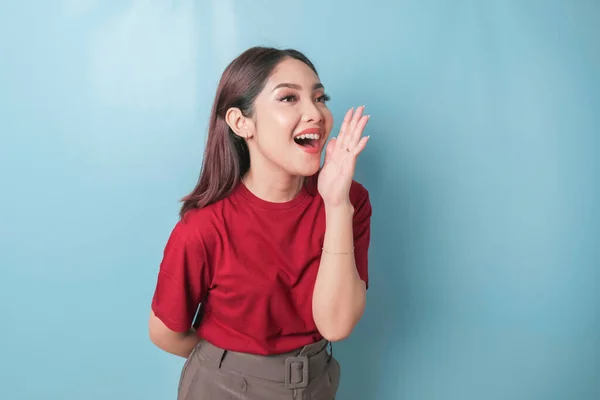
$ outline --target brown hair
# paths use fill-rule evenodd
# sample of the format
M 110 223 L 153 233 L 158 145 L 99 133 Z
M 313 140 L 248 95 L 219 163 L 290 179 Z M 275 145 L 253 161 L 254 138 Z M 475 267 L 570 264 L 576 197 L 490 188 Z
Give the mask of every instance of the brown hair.
M 180 213 L 181 218 L 188 211 L 194 208 L 202 208 L 227 196 L 237 185 L 250 166 L 249 152 L 245 140 L 234 133 L 224 119 L 229 108 L 234 107 L 239 108 L 244 116 L 249 117 L 253 115 L 253 103 L 263 88 L 276 66 L 285 58 L 292 58 L 303 62 L 307 65 L 317 74 L 316 68 L 310 60 L 299 51 L 291 49 L 279 49 L 267 47 L 254 47 L 245 51 L 230 63 L 224 71 L 218 86 L 211 113 L 207 141 L 205 148 L 202 166 L 198 181 L 193 191 L 182 199 L 183 204 Z

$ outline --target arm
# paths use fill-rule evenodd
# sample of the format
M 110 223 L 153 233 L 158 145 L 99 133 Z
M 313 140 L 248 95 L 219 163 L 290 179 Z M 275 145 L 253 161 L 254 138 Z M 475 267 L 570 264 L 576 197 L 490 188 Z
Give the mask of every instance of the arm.
M 366 303 L 366 284 L 360 277 L 357 270 L 354 253 L 353 224 L 354 208 L 350 205 L 326 208 L 326 227 L 323 250 L 313 296 L 313 316 L 318 329 L 325 338 L 331 341 L 337 341 L 342 340 L 349 336 L 355 326 L 363 315 Z
M 151 311 L 149 322 L 149 332 L 150 340 L 158 347 L 166 352 L 186 358 L 188 357 L 192 350 L 200 340 L 193 328 L 186 332 L 177 332 L 170 329 Z
M 172 232 L 166 245 L 158 274 L 155 292 L 152 299 L 150 316 L 148 322 L 149 336 L 152 343 L 166 352 L 187 358 L 194 347 L 199 341 L 192 323 L 200 304 L 206 296 L 212 273 L 203 241 L 196 228 L 197 223 L 180 221 L 176 225 Z
M 327 146 L 325 162 L 319 174 L 318 189 L 325 205 L 326 225 L 322 256 L 313 294 L 312 307 L 314 321 L 321 334 L 330 341 L 337 341 L 348 337 L 363 314 L 366 302 L 367 262 L 367 252 L 369 241 L 369 220 L 371 212 L 368 196 L 365 191 L 360 204 L 355 205 L 351 200 L 350 192 L 353 185 L 353 177 L 357 156 L 365 147 L 369 138 L 360 136 L 370 116 L 362 116 L 364 106 L 358 108 L 354 114 L 352 109 L 346 114 L 338 137 L 331 139 Z M 357 212 L 355 217 L 354 210 L 357 205 Z

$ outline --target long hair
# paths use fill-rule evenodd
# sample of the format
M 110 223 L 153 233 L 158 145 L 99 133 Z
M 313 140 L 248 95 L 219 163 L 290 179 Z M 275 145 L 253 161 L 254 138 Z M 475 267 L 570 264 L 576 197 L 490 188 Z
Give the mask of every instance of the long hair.
M 267 47 L 252 47 L 241 54 L 229 64 L 222 74 L 216 93 L 210 117 L 208 136 L 205 148 L 200 176 L 194 190 L 182 199 L 183 204 L 180 211 L 180 218 L 188 211 L 195 208 L 201 208 L 224 198 L 238 185 L 241 179 L 250 167 L 249 151 L 245 140 L 234 133 L 226 122 L 225 116 L 229 108 L 237 106 L 245 117 L 251 117 L 254 111 L 253 106 L 255 99 L 263 89 L 268 79 L 277 65 L 286 58 L 292 58 L 305 63 L 317 74 L 316 68 L 306 56 L 297 50 L 289 49 L 279 49 Z

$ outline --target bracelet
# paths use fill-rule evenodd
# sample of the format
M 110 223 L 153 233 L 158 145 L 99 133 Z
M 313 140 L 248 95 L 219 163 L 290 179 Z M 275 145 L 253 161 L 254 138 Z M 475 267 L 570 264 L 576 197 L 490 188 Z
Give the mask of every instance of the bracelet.
M 333 252 L 329 251 L 324 248 L 322 248 L 323 252 L 334 255 L 344 255 L 351 254 L 354 250 L 356 248 L 352 247 L 352 249 L 350 251 L 346 252 Z

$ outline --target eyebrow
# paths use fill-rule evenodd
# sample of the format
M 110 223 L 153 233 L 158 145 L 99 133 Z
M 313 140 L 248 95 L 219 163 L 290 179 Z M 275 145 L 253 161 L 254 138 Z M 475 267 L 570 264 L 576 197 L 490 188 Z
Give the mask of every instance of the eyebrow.
M 302 86 L 297 84 L 289 83 L 281 83 L 276 86 L 273 90 L 274 91 L 280 88 L 285 87 L 293 89 L 300 90 L 302 89 Z M 313 85 L 312 89 L 314 90 L 323 89 L 324 87 L 322 83 L 317 83 Z

